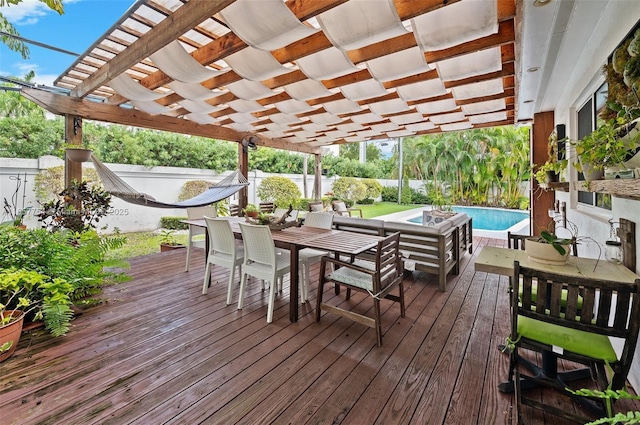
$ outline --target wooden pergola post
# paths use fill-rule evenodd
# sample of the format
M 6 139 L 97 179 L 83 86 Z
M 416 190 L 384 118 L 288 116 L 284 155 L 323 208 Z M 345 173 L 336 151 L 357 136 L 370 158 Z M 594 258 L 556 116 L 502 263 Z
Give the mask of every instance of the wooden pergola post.
M 539 185 L 534 175 L 538 168 L 546 162 L 548 158 L 547 147 L 549 137 L 554 128 L 554 112 L 543 112 L 534 114 L 534 117 L 531 134 L 530 149 L 531 162 L 534 166 L 531 179 L 531 193 L 530 197 L 531 209 L 531 235 L 539 235 L 541 230 L 543 230 L 553 221 L 548 215 L 548 210 L 554 208 L 555 194 L 554 190 L 543 190 Z
M 248 151 L 242 143 L 238 143 L 238 163 L 240 172 L 248 179 Z M 239 192 L 238 204 L 241 212 L 245 208 L 248 202 L 248 187 L 244 186 Z
M 321 154 L 314 154 L 315 163 L 314 186 L 314 201 L 320 201 L 322 196 L 321 193 L 321 183 L 322 169 Z
M 65 143 L 82 146 L 82 118 L 78 116 L 69 114 L 65 114 Z M 70 160 L 65 154 L 65 187 L 68 187 L 74 179 L 81 183 L 82 180 L 82 163 Z

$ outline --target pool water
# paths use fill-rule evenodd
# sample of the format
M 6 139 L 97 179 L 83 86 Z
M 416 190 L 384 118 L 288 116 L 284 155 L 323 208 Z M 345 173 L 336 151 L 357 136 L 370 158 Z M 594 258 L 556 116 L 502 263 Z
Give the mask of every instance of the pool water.
M 505 231 L 515 225 L 529 218 L 529 212 L 496 208 L 468 207 L 454 206 L 452 211 L 464 213 L 473 218 L 473 229 L 497 231 Z M 422 224 L 422 215 L 407 220 L 413 223 Z

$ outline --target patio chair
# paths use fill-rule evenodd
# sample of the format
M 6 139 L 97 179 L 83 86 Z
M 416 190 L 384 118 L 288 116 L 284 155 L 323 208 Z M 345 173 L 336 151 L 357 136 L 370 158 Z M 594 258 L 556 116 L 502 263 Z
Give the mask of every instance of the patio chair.
M 557 360 L 563 358 L 590 366 L 584 370 L 586 374 L 595 373 L 595 380 L 599 390 L 619 390 L 624 388 L 636 346 L 640 322 L 640 278 L 633 283 L 600 280 L 581 277 L 571 277 L 520 266 L 515 260 L 513 281 L 516 289 L 512 293 L 511 333 L 508 341 L 511 349 L 509 379 L 514 381 L 519 424 L 521 421 L 521 405 L 526 405 L 582 424 L 591 420 L 570 412 L 526 397 L 523 390 L 538 385 L 554 388 L 560 393 L 567 396 L 599 418 L 607 415 L 604 402 L 600 399 L 592 399 L 576 395 L 567 390 L 569 381 L 576 379 L 580 370 L 557 374 Z M 542 368 L 522 358 L 519 354 L 520 349 L 527 349 L 542 353 Z M 622 338 L 624 345 L 619 356 L 612 346 L 610 337 Z M 538 285 L 538 296 L 533 298 L 532 285 Z M 533 374 L 524 374 L 518 366 L 523 366 Z M 582 298 L 583 309 L 578 310 L 580 293 Z M 610 382 L 605 367 L 610 369 L 611 378 Z M 539 290 L 544 286 L 546 291 Z
M 207 294 L 210 285 L 211 273 L 211 265 L 214 264 L 228 268 L 230 273 L 228 284 L 227 299 L 227 305 L 231 304 L 233 285 L 235 274 L 235 268 L 238 267 L 240 275 L 242 272 L 242 264 L 244 257 L 244 250 L 243 245 L 237 242 L 235 238 L 228 219 L 224 218 L 215 218 L 204 216 L 209 234 L 209 250 L 203 286 L 203 294 Z
M 306 302 L 308 299 L 308 290 L 310 282 L 310 265 L 319 262 L 324 255 L 328 255 L 328 252 L 309 248 L 305 248 L 299 251 L 299 277 L 301 298 L 301 302 Z M 331 229 L 333 221 L 334 214 L 326 212 L 308 212 L 305 217 L 305 226 L 318 228 Z
M 509 231 L 507 233 L 508 248 L 512 249 L 516 249 L 525 250 L 525 242 L 527 238 L 531 237 L 530 235 L 516 234 Z M 578 256 L 577 240 L 573 240 L 572 245 L 571 243 L 572 249 L 572 255 Z
M 289 209 L 285 208 L 276 208 L 273 213 L 274 218 L 275 217 L 282 217 L 285 213 L 289 212 L 289 217 L 288 215 L 285 221 L 289 222 L 290 221 L 295 221 L 297 220 L 299 211 L 294 209 L 294 210 L 289 211 Z
M 508 248 L 513 249 L 518 249 L 525 250 L 525 242 L 526 238 L 530 237 L 530 235 L 516 234 L 509 231 L 508 230 L 507 235 Z
M 324 203 L 321 201 L 315 201 L 313 202 L 309 202 L 308 207 L 308 211 L 311 212 L 324 212 Z
M 191 253 L 192 247 L 196 247 L 205 248 L 205 240 L 199 237 L 205 234 L 206 229 L 198 226 L 189 225 L 188 231 L 187 248 L 186 256 L 185 271 L 189 271 Z M 202 219 L 205 215 L 209 217 L 216 217 L 217 213 L 215 205 L 209 206 L 187 208 L 187 215 L 189 220 Z
M 271 231 L 268 226 L 239 223 L 244 245 L 244 262 L 242 268 L 242 275 L 238 305 L 238 309 L 243 309 L 244 298 L 248 275 L 270 282 L 269 298 L 267 316 L 267 322 L 271 323 L 273 319 L 273 314 L 277 284 L 290 270 L 290 257 L 284 253 L 278 254 L 271 235 Z
M 357 212 L 358 212 L 360 218 L 362 218 L 362 210 L 358 208 L 346 207 L 346 205 L 344 201 L 332 201 L 332 207 L 334 212 L 341 215 L 345 215 L 352 216 L 352 213 Z
M 400 233 L 396 232 L 379 241 L 377 245 L 372 251 L 373 256 L 372 261 L 364 260 L 357 257 L 354 262 L 347 262 L 326 256 L 322 257 L 316 309 L 316 321 L 320 321 L 322 310 L 342 316 L 375 329 L 377 345 L 382 346 L 382 330 L 380 306 L 380 301 L 384 298 L 400 303 L 400 311 L 401 317 L 405 317 L 405 310 L 402 261 L 399 252 Z M 373 301 L 373 317 L 362 314 L 322 302 L 324 289 L 324 285 L 329 282 L 347 287 L 346 299 L 349 300 L 352 289 L 361 292 L 367 293 Z M 326 275 L 326 265 L 334 265 L 334 271 Z M 399 296 L 390 293 L 395 287 L 399 287 Z

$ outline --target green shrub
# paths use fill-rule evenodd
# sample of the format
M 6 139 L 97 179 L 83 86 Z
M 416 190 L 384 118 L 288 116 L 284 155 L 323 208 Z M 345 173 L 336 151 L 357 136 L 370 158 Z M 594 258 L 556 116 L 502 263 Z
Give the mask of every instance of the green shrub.
M 392 202 L 397 203 L 398 199 L 398 191 L 397 187 L 386 186 L 388 187 L 383 187 L 381 194 L 382 201 L 385 202 Z
M 359 201 L 358 202 L 359 204 L 366 205 L 370 205 L 374 204 L 375 200 L 371 198 L 366 198 Z
M 430 204 L 431 202 L 430 197 L 426 194 L 418 190 L 411 188 L 411 203 L 414 204 Z
M 189 218 L 185 216 L 163 216 L 160 220 L 161 228 L 172 230 L 188 230 L 188 224 L 180 222 Z
M 188 181 L 184 184 L 178 197 L 178 202 L 183 201 L 194 197 L 204 192 L 216 183 L 208 181 L 202 180 L 192 180 Z
M 307 198 L 299 198 L 301 199 L 297 200 L 296 204 L 293 205 L 295 210 L 296 209 L 302 211 L 308 211 L 310 202 L 314 202 L 315 200 Z
M 333 195 L 338 199 L 347 200 L 354 202 L 367 197 L 367 187 L 364 183 L 357 179 L 352 177 L 340 177 L 333 183 L 332 188 Z
M 280 176 L 272 176 L 264 179 L 257 188 L 256 196 L 263 202 L 273 202 L 276 207 L 287 208 L 291 205 L 295 205 L 297 201 L 301 198 L 301 194 L 300 190 L 296 184 L 288 178 Z
M 404 179 L 401 194 L 401 204 L 405 205 L 413 203 L 412 202 L 412 194 L 408 179 Z
M 34 177 L 34 190 L 36 198 L 39 203 L 43 204 L 58 199 L 59 195 L 64 189 L 64 166 L 60 165 L 42 170 Z M 92 186 L 103 187 L 94 168 L 82 168 L 83 181 L 89 181 Z
M 381 196 L 381 194 L 383 187 L 380 182 L 374 179 L 362 179 L 361 182 L 367 187 L 366 194 L 366 198 L 370 198 L 375 199 Z

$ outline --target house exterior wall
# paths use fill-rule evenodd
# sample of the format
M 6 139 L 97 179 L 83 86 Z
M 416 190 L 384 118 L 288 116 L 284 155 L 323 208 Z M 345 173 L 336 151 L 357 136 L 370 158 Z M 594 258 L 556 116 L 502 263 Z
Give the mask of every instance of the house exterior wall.
M 567 136 L 573 140 L 577 139 L 577 111 L 605 80 L 601 70 L 609 56 L 637 22 L 638 18 L 637 4 L 633 2 L 624 2 L 610 1 L 596 27 L 588 30 L 590 38 L 577 63 L 572 64 L 573 70 L 571 74 L 566 76 L 567 82 L 563 93 L 556 93 L 561 100 L 555 112 L 555 123 L 567 125 Z M 611 211 L 578 203 L 577 191 L 572 190 L 568 192 L 556 192 L 556 199 L 567 203 L 567 219 L 576 225 L 580 236 L 588 236 L 596 242 L 588 240 L 581 243 L 578 248 L 580 256 L 604 259 L 604 243 L 609 236 L 609 219 L 616 221 L 622 217 L 637 223 L 636 241 L 640 242 L 640 201 L 636 201 L 613 197 Z M 629 379 L 635 390 L 640 392 L 640 341 L 639 341 Z M 577 179 L 577 171 L 570 164 L 565 176 L 570 180 Z M 640 257 L 636 261 L 640 266 Z M 574 156 L 570 150 L 570 157 Z

